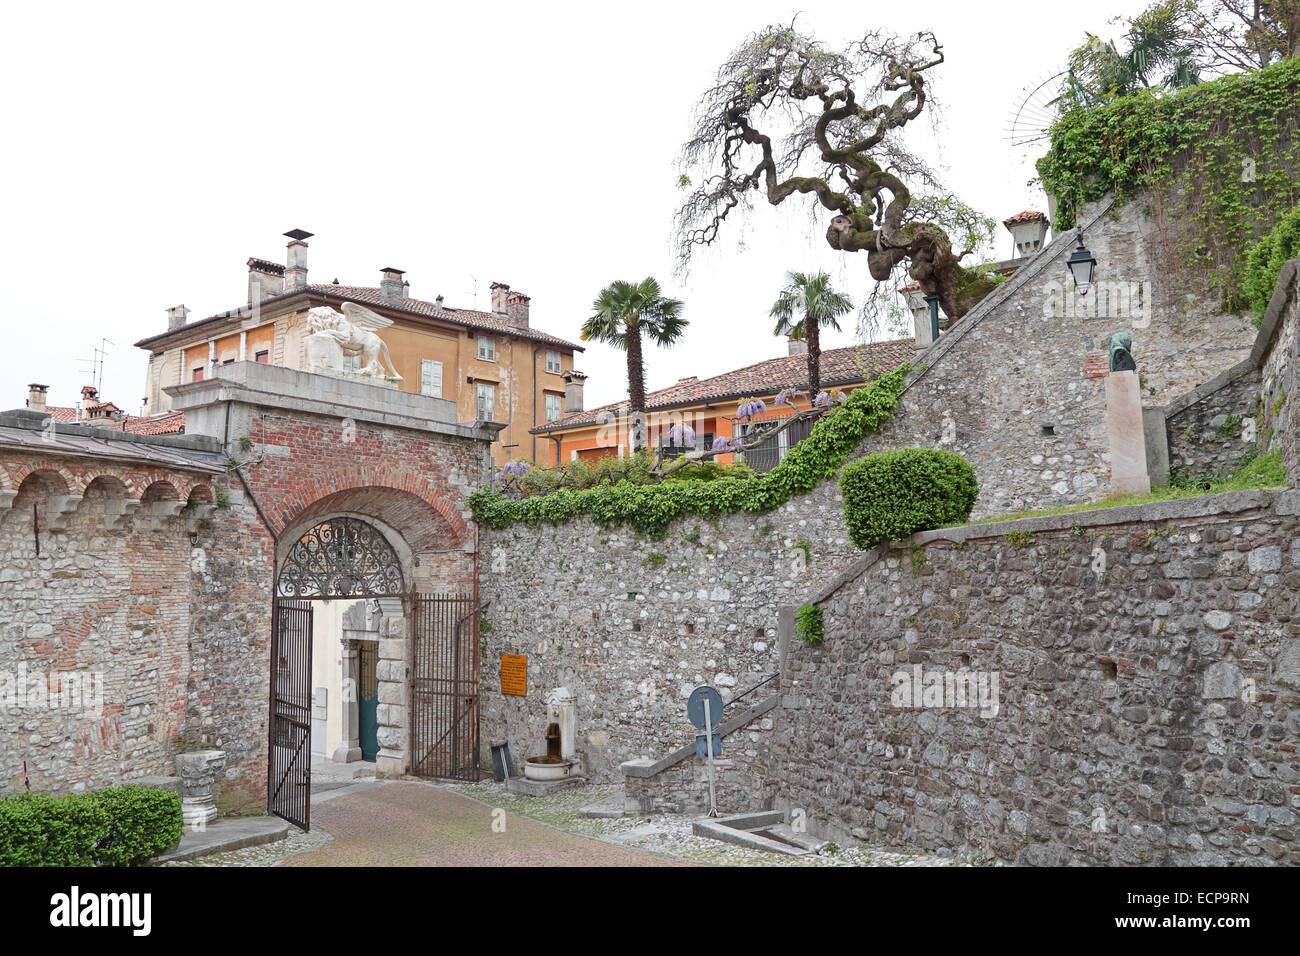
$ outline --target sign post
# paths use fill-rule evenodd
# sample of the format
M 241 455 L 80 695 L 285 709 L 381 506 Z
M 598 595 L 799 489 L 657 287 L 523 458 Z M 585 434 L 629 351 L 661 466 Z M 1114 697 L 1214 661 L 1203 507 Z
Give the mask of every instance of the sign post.
M 696 727 L 704 730 L 704 753 L 708 766 L 709 788 L 709 817 L 719 816 L 716 804 L 714 755 L 720 755 L 720 741 L 715 741 L 713 726 L 715 715 L 720 718 L 724 705 L 719 692 L 710 686 L 702 685 L 693 691 L 687 701 L 688 717 Z M 697 755 L 700 750 L 697 744 Z

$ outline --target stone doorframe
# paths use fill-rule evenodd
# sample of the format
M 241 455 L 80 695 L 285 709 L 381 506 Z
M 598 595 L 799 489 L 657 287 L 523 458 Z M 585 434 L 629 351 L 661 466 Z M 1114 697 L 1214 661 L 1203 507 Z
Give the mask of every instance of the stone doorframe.
M 310 600 L 379 600 L 381 613 L 377 632 L 371 632 L 378 640 L 378 735 L 379 751 L 376 758 L 376 776 L 395 777 L 406 773 L 410 762 L 408 709 L 411 642 L 408 638 L 408 608 L 412 600 L 408 595 L 353 595 L 345 597 L 306 598 Z M 369 515 L 345 511 L 334 511 L 308 517 L 289 525 L 277 542 L 275 566 L 277 577 L 291 546 L 311 527 L 335 517 L 348 517 L 366 523 L 383 535 L 398 557 L 404 581 L 409 589 L 413 587 L 414 575 L 413 552 L 401 534 L 389 525 Z M 338 761 L 338 754 L 348 752 L 355 738 L 359 760 L 359 716 L 355 692 L 344 710 L 345 746 L 331 757 Z M 345 628 L 343 678 L 358 678 L 356 648 L 348 652 Z

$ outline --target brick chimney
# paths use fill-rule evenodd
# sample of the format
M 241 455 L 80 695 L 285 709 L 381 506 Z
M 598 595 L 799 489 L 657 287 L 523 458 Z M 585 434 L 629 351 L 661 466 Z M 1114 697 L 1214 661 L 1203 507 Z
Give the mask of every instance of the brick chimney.
M 48 389 L 48 385 L 38 384 L 29 384 L 29 397 L 27 401 L 27 407 L 33 411 L 42 412 L 46 412 L 46 401 Z
M 189 310 L 183 304 L 167 308 L 168 324 L 168 331 L 174 331 L 183 327 L 186 323 Z
M 576 370 L 572 370 L 564 373 L 563 378 L 565 382 L 565 414 L 583 411 L 584 407 L 583 389 L 587 375 Z
M 510 325 L 520 328 L 529 328 L 530 297 L 520 292 L 509 292 L 506 297 L 506 304 L 507 320 Z
M 247 264 L 249 268 L 248 281 L 248 303 L 252 304 L 280 294 L 284 291 L 285 277 L 285 267 L 259 258 L 248 258 Z
M 307 285 L 307 239 L 314 235 L 301 229 L 295 229 L 282 234 L 290 240 L 287 246 L 284 291 L 288 292 L 303 288 Z
M 380 286 L 381 296 L 387 301 L 394 304 L 398 304 L 408 297 L 409 284 L 403 280 L 404 271 L 393 267 L 384 267 L 381 271 L 381 279 Z

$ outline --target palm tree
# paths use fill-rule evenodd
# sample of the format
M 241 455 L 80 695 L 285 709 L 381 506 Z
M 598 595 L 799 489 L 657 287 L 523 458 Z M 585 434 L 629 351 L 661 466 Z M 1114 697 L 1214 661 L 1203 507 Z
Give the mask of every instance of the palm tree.
M 853 304 L 849 297 L 831 288 L 829 275 L 823 271 L 811 276 L 800 272 L 789 272 L 787 276 L 787 284 L 770 310 L 770 315 L 778 321 L 773 334 L 805 339 L 807 347 L 807 363 L 810 395 L 815 398 L 820 391 L 820 328 L 825 325 L 839 331 L 838 318 L 853 309 Z M 802 317 L 795 321 L 796 312 Z
M 645 375 L 643 353 L 643 334 L 659 346 L 670 346 L 681 338 L 689 322 L 681 316 L 684 305 L 683 301 L 663 296 L 658 282 L 650 276 L 638 284 L 620 280 L 612 283 L 603 289 L 593 303 L 594 314 L 583 324 L 581 336 L 583 341 L 596 340 L 625 350 L 627 354 L 629 409 L 632 424 L 633 452 L 645 449 Z

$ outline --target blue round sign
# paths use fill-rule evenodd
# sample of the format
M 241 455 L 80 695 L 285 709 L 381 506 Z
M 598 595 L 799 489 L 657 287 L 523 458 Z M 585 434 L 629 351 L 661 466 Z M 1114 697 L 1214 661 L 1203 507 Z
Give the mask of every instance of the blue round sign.
M 702 685 L 693 690 L 688 699 L 687 706 L 688 716 L 694 726 L 702 730 L 706 728 L 704 701 L 708 699 L 712 727 L 716 728 L 722 720 L 723 702 L 721 696 L 717 690 L 707 685 Z

